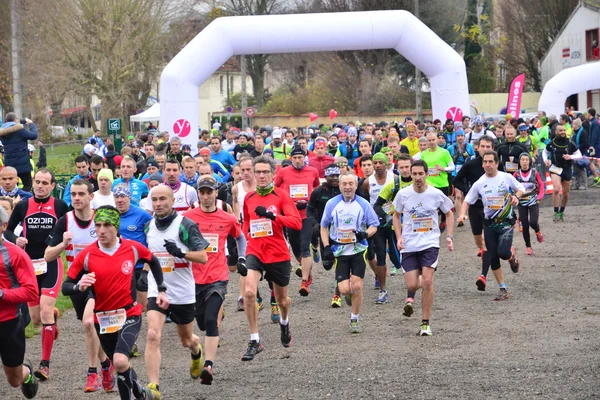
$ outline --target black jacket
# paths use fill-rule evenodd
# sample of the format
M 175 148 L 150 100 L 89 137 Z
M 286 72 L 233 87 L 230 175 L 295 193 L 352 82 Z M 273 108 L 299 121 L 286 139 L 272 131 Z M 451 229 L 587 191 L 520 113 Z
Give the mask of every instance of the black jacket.
M 38 161 L 36 165 L 38 168 L 38 169 L 47 167 L 47 161 L 46 150 L 44 146 L 40 146 L 39 149 L 39 156 Z
M 478 154 L 476 158 L 466 161 L 455 177 L 453 184 L 457 189 L 461 191 L 466 195 L 474 183 L 486 173 L 482 165 L 482 159 Z M 483 204 L 480 198 L 471 207 L 476 207 L 483 208 Z M 504 170 L 503 166 L 500 162 L 498 170 L 502 171 Z

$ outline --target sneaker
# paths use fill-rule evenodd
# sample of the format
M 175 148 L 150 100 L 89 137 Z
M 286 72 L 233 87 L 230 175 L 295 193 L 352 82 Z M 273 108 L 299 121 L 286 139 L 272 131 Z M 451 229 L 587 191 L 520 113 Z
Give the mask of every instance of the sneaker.
M 86 382 L 84 388 L 84 392 L 87 393 L 99 391 L 102 387 L 102 383 L 100 378 L 97 373 L 88 373 L 86 378 Z
M 49 367 L 44 365 L 40 364 L 38 370 L 34 372 L 35 376 L 41 381 L 43 382 L 48 380 L 49 378 Z
M 200 378 L 201 379 L 200 383 L 206 385 L 211 385 L 214 378 L 213 377 L 213 372 L 212 367 L 208 366 L 207 366 L 205 367 L 204 367 L 201 373 Z
M 457 227 L 463 227 L 464 226 L 464 222 L 460 221 L 462 222 L 458 222 Z
M 105 392 L 109 393 L 114 391 L 116 383 L 115 371 L 113 363 L 109 360 L 110 364 L 108 368 L 102 368 L 101 374 L 102 376 L 102 386 Z
M 560 214 L 557 212 L 554 213 L 553 222 L 559 222 L 560 218 Z
M 352 295 L 351 293 L 345 296 L 345 301 L 348 306 L 352 306 Z
M 424 322 L 422 322 L 420 330 L 418 334 L 418 336 L 432 336 L 432 333 L 430 325 Z
M 380 291 L 378 296 L 376 300 L 376 304 L 384 304 L 388 302 L 389 300 L 389 296 L 387 292 L 385 291 Z
M 299 293 L 300 295 L 305 297 L 306 296 L 310 293 L 309 284 L 307 280 L 303 280 L 301 283 L 301 288 L 300 286 Z
M 531 247 L 527 247 L 526 250 L 526 255 L 528 256 L 532 256 L 533 254 L 532 248 Z
M 486 277 L 482 275 L 480 275 L 476 281 L 476 285 L 478 290 L 481 291 L 485 291 L 486 289 Z
M 133 358 L 139 357 L 140 355 L 138 348 L 137 343 L 136 344 L 135 342 L 130 351 L 130 357 Z
M 358 319 L 351 319 L 350 322 L 350 330 L 351 334 L 357 334 L 361 333 L 361 329 L 359 324 Z
M 559 215 L 559 222 L 564 222 L 564 212 L 560 212 Z M 600 188 L 600 185 L 599 186 Z
M 291 346 L 292 338 L 289 325 L 289 321 L 287 325 L 281 325 L 280 323 L 281 337 L 280 335 L 282 345 L 285 347 L 289 347 Z
M 482 257 L 484 253 L 484 249 L 482 248 L 480 248 L 478 252 L 477 257 L 481 258 Z
M 244 305 L 244 299 L 243 297 L 239 297 L 237 303 L 237 311 L 241 311 L 243 312 L 245 310 Z
M 514 273 L 518 273 L 520 269 L 520 263 L 516 255 L 516 252 L 514 248 L 515 247 L 511 248 L 512 253 L 512 257 L 508 260 L 512 271 Z
M 342 306 L 342 301 L 341 297 L 337 294 L 334 294 L 334 295 L 331 302 L 331 307 L 334 308 L 341 308 Z
M 375 283 L 374 290 L 380 290 L 380 283 L 377 277 L 375 277 Z
M 390 271 L 390 276 L 396 276 L 400 271 L 399 269 L 394 266 L 393 266 Z
M 296 271 L 294 271 L 297 277 L 302 278 L 302 266 L 300 265 L 294 270 Z
M 60 316 L 60 311 L 55 306 L 54 310 L 53 314 L 54 314 L 55 323 L 56 327 L 55 336 L 54 340 L 57 340 L 60 336 L 60 327 L 58 323 L 58 319 Z
M 199 354 L 201 356 L 197 359 L 191 359 L 190 370 L 190 375 L 193 379 L 197 379 L 199 378 L 202 371 L 202 367 L 204 364 L 204 353 L 203 348 L 201 344 L 199 344 Z
M 278 323 L 280 318 L 280 311 L 278 306 L 275 302 L 275 304 L 271 304 L 271 319 L 272 323 Z
M 509 299 L 510 295 L 507 289 L 503 288 L 501 288 L 498 295 L 493 299 L 496 301 L 501 301 Z
M 262 298 L 257 298 L 256 300 L 257 304 L 257 308 L 259 312 L 260 311 L 264 308 L 264 302 Z
M 312 243 L 310 246 L 313 260 L 315 263 L 319 263 L 320 261 L 320 257 L 318 248 L 313 247 Z
M 31 399 L 35 397 L 38 391 L 38 380 L 36 376 L 31 372 L 33 370 L 30 362 L 24 362 L 23 365 L 29 368 L 30 372 L 29 376 L 26 380 L 21 386 L 21 390 L 26 399 Z
M 253 341 L 255 340 L 248 342 L 248 345 L 247 352 L 242 356 L 241 360 L 244 361 L 250 361 L 254 359 L 256 355 L 264 350 L 264 346 L 258 341 Z
M 406 303 L 405 303 L 403 315 L 407 317 L 411 317 L 414 312 L 414 308 L 413 301 L 407 299 Z
M 158 388 L 158 385 L 154 383 L 150 383 L 146 386 L 147 392 L 150 396 L 145 399 L 152 400 L 161 400 L 162 396 Z
M 540 230 L 540 232 L 536 232 L 536 236 L 537 240 L 539 243 L 543 243 L 544 241 L 544 236 L 541 232 Z

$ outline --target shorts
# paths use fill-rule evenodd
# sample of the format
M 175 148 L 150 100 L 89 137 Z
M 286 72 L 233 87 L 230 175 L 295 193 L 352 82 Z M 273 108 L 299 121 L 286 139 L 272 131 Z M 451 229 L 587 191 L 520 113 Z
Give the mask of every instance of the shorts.
M 76 316 L 78 320 L 82 320 L 86 305 L 89 300 L 94 300 L 94 296 L 92 290 L 87 290 L 87 291 L 79 293 L 69 296 L 73 305 L 74 309 L 76 312 Z
M 57 260 L 47 263 L 47 272 L 41 275 L 36 276 L 40 295 L 42 295 L 56 299 L 60 293 L 64 272 L 63 264 L 61 258 L 57 259 Z M 35 301 L 27 303 L 31 307 L 38 306 L 40 303 L 39 296 Z
M 572 174 L 573 176 L 572 168 L 573 167 L 569 166 L 564 168 L 563 169 L 560 175 L 557 174 L 549 171 L 551 175 L 556 175 L 560 176 L 561 180 L 561 182 L 570 181 L 572 180 Z
M 315 220 L 311 218 L 306 218 L 302 220 L 302 227 L 299 231 L 291 229 L 288 230 L 288 235 L 290 246 L 295 257 L 298 258 L 306 258 L 311 257 L 310 245 L 312 240 L 313 232 L 313 227 L 315 223 Z
M 142 316 L 129 316 L 126 320 L 123 326 L 119 331 L 112 333 L 100 334 L 100 328 L 99 324 L 95 324 L 96 331 L 99 337 L 100 345 L 111 361 L 114 360 L 114 354 L 117 353 L 122 354 L 129 357 L 132 347 L 136 343 L 142 324 Z
M 180 305 L 170 304 L 167 310 L 164 310 L 157 305 L 156 300 L 156 296 L 148 298 L 147 310 L 149 311 L 153 310 L 170 317 L 173 322 L 178 325 L 186 325 L 190 323 L 194 320 L 195 314 L 195 304 L 184 304 Z
M 253 270 L 260 271 L 266 280 L 275 284 L 281 287 L 285 287 L 289 285 L 291 270 L 291 265 L 290 260 L 272 263 L 264 263 L 254 255 L 251 254 L 246 257 L 246 266 L 248 270 Z
M 12 368 L 17 367 L 23 364 L 24 360 L 26 346 L 25 333 L 25 327 L 22 322 L 22 317 L 20 316 L 8 321 L 0 322 L 0 336 L 3 340 L 0 340 L 0 358 L 4 366 Z
M 362 279 L 364 279 L 366 268 L 366 251 L 352 255 L 344 255 L 337 257 L 334 263 L 336 280 L 338 283 L 350 279 L 350 275 L 356 276 Z
M 206 302 L 210 296 L 216 293 L 224 300 L 227 290 L 228 281 L 218 281 L 213 283 L 207 284 L 196 284 L 196 294 L 195 315 L 200 315 L 205 313 Z
M 468 210 L 468 215 L 470 223 L 472 234 L 475 236 L 482 235 L 483 231 L 484 208 L 480 207 L 475 207 L 471 206 Z
M 402 269 L 404 273 L 415 270 L 419 270 L 425 267 L 430 267 L 437 271 L 438 260 L 439 256 L 439 248 L 434 247 L 423 250 L 415 252 L 406 252 L 402 253 Z
M 366 256 L 366 260 L 370 261 L 374 260 L 376 255 L 375 252 L 375 242 L 374 235 L 368 238 L 367 239 L 367 246 L 366 253 L 365 258 Z

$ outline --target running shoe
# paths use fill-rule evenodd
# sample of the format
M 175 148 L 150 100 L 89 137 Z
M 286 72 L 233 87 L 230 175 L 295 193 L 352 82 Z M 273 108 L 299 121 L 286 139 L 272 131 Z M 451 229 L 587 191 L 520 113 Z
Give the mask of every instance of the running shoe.
M 559 212 L 559 222 L 564 222 L 564 212 Z
M 599 187 L 600 185 L 600 177 L 595 177 L 594 180 L 593 184 L 591 186 L 595 187 Z
M 512 255 L 510 259 L 508 260 L 512 271 L 514 273 L 518 273 L 520 269 L 520 263 L 516 255 L 516 252 L 514 247 L 512 248 L 511 249 Z
M 477 257 L 481 258 L 483 256 L 484 250 L 483 248 L 480 248 L 478 252 Z
M 275 303 L 274 305 L 272 302 L 271 307 L 271 319 L 272 323 L 278 323 L 280 318 L 280 311 L 278 305 Z
M 390 271 L 390 276 L 396 276 L 399 272 L 400 271 L 397 267 L 393 266 Z
M 486 289 L 486 278 L 484 275 L 480 275 L 476 281 L 476 285 L 478 290 L 481 291 L 485 291 Z
M 375 277 L 375 283 L 374 290 L 380 290 L 380 283 L 377 277 Z
M 422 322 L 420 330 L 418 334 L 418 336 L 432 336 L 432 333 L 430 325 L 428 323 Z
M 130 357 L 133 358 L 139 357 L 140 355 L 138 348 L 137 343 L 136 344 L 135 342 L 130 351 Z
M 34 372 L 35 376 L 41 381 L 43 382 L 48 380 L 49 378 L 49 367 L 42 364 L 40 364 L 38 370 Z
M 303 266 L 299 265 L 298 266 L 294 271 L 297 277 L 302 278 L 302 267 Z
M 319 263 L 320 261 L 320 257 L 318 248 L 313 247 L 312 243 L 310 246 L 311 247 L 311 251 L 313 260 L 315 263 Z
M 147 392 L 150 395 L 148 400 L 161 400 L 162 396 L 158 388 L 158 385 L 154 383 L 150 383 L 146 386 Z
M 264 302 L 262 298 L 258 298 L 256 299 L 258 311 L 261 311 L 264 307 Z
M 253 340 L 251 341 L 250 341 L 248 345 L 247 352 L 242 356 L 241 360 L 244 361 L 250 361 L 254 359 L 256 355 L 264 350 L 264 347 L 261 342 Z
M 532 256 L 533 254 L 532 248 L 531 247 L 527 247 L 526 250 L 526 255 L 528 256 Z
M 109 393 L 114 391 L 116 383 L 115 371 L 113 363 L 109 360 L 110 364 L 108 368 L 102 368 L 101 372 L 102 378 L 102 386 L 105 392 Z
M 502 287 L 499 291 L 498 295 L 494 298 L 495 301 L 499 301 L 508 300 L 510 296 L 510 295 L 507 289 L 503 288 Z
M 244 305 L 244 299 L 243 297 L 239 297 L 237 303 L 237 311 L 243 311 L 245 310 Z
M 380 291 L 378 296 L 376 300 L 376 304 L 384 304 L 388 302 L 389 300 L 389 296 L 387 292 L 385 291 Z
M 211 366 L 205 366 L 202 371 L 200 378 L 201 379 L 200 383 L 206 385 L 211 385 L 214 378 L 213 377 L 213 371 Z
M 88 373 L 86 378 L 86 382 L 84 388 L 84 392 L 87 393 L 99 391 L 99 390 L 103 388 L 101 380 L 97 373 Z
M 197 359 L 192 358 L 191 361 L 190 370 L 190 374 L 193 380 L 194 379 L 198 379 L 200 376 L 202 371 L 202 367 L 204 364 L 204 353 L 203 348 L 201 344 L 199 344 L 199 355 L 201 356 Z
M 292 342 L 292 338 L 289 325 L 289 321 L 288 324 L 284 325 L 280 324 L 281 336 L 280 335 L 281 342 L 284 347 L 290 347 Z
M 539 243 L 543 243 L 544 241 L 544 236 L 541 232 L 540 230 L 540 232 L 536 232 L 536 236 L 537 240 Z
M 306 296 L 310 293 L 309 284 L 307 280 L 303 280 L 301 283 L 301 288 L 300 286 L 299 293 L 300 295 L 305 297 Z
M 403 315 L 407 317 L 411 317 L 414 312 L 414 308 L 413 301 L 412 299 L 407 299 L 406 303 L 405 303 Z
M 557 212 L 554 213 L 553 222 L 559 222 L 560 218 L 560 214 Z
M 53 314 L 54 314 L 55 324 L 56 328 L 54 341 L 55 340 L 57 340 L 60 336 L 60 327 L 58 323 L 58 319 L 60 316 L 60 311 L 55 306 L 54 310 Z
M 21 386 L 21 390 L 26 399 L 33 399 L 36 395 L 38 391 L 38 380 L 36 376 L 32 372 L 33 370 L 30 362 L 24 362 L 23 365 L 27 367 L 30 371 L 30 372 L 24 383 Z
M 351 334 L 357 334 L 361 333 L 361 329 L 359 324 L 358 319 L 351 319 L 350 322 L 350 330 Z
M 462 222 L 458 222 L 457 227 L 463 227 L 464 226 L 464 222 L 460 221 Z
M 342 306 L 342 300 L 340 296 L 338 294 L 334 294 L 333 299 L 332 297 L 331 307 L 334 308 L 341 308 Z
M 352 306 L 352 294 L 350 293 L 345 296 L 345 301 L 348 306 Z

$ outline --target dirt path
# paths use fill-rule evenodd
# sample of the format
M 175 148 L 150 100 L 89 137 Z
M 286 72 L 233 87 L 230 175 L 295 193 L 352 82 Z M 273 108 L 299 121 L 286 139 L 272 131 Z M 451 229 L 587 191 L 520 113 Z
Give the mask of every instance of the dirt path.
M 223 346 L 218 350 L 214 385 L 203 386 L 189 377 L 189 355 L 179 345 L 174 325 L 167 325 L 163 337 L 161 389 L 164 399 L 247 399 L 251 398 L 320 399 L 399 398 L 422 399 L 460 398 L 465 399 L 585 399 L 600 398 L 600 368 L 598 332 L 600 328 L 600 278 L 598 272 L 598 233 L 587 233 L 600 224 L 599 208 L 600 189 L 574 193 L 563 224 L 552 224 L 552 208 L 542 208 L 541 225 L 547 241 L 542 244 L 534 243 L 535 256 L 525 258 L 522 236 L 515 230 L 515 244 L 522 261 L 522 271 L 516 275 L 505 268 L 506 283 L 514 295 L 510 301 L 498 303 L 492 300 L 497 288 L 490 273 L 487 292 L 478 292 L 474 284 L 481 268 L 468 227 L 458 229 L 455 236 L 457 250 L 452 254 L 443 249 L 435 283 L 436 295 L 432 319 L 433 338 L 416 337 L 421 310 L 409 319 L 400 315 L 405 291 L 402 276 L 389 278 L 390 304 L 374 305 L 377 292 L 373 290 L 374 275 L 369 270 L 365 282 L 365 302 L 361 317 L 363 333 L 352 337 L 348 331 L 349 306 L 334 310 L 329 307 L 333 286 L 333 274 L 325 272 L 320 265 L 315 268 L 315 282 L 307 299 L 296 294 L 300 281 L 293 275 L 291 325 L 294 345 L 286 350 L 279 344 L 279 328 L 270 322 L 268 308 L 260 313 L 260 331 L 266 350 L 250 363 L 240 362 L 249 336 L 244 314 L 235 311 L 238 278 L 233 273 L 226 305 L 227 316 L 223 324 Z M 41 386 L 38 399 L 117 399 L 119 394 L 84 394 L 82 390 L 86 369 L 82 331 L 71 310 L 60 320 L 62 334 L 54 350 L 50 382 Z M 0 399 L 20 399 L 20 391 L 10 389 L 3 376 L 0 382 Z M 39 361 L 40 341 L 38 337 L 28 341 L 28 357 L 35 362 Z M 143 357 L 132 362 L 144 382 L 146 377 Z M 143 352 L 145 340 L 145 324 L 138 342 Z M 266 293 L 266 284 L 260 288 Z

